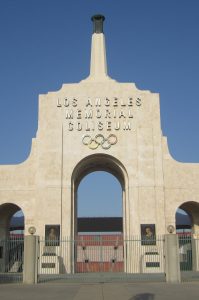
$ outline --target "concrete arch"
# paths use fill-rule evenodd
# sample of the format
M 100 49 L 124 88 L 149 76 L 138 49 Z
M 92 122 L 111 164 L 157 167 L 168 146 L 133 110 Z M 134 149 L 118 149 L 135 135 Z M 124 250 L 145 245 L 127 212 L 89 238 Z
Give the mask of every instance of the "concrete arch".
M 9 227 L 10 221 L 12 217 L 16 212 L 21 210 L 23 211 L 17 204 L 9 202 L 8 202 L 0 205 L 0 239 L 5 239 L 9 237 Z
M 105 154 L 98 153 L 100 154 L 94 154 L 86 157 L 79 162 L 75 167 L 72 174 L 72 184 L 71 182 L 72 194 L 72 236 L 74 237 L 76 233 L 77 225 L 77 190 L 80 183 L 83 178 L 90 173 L 96 171 L 104 171 L 108 172 L 116 177 L 120 183 L 122 188 L 123 213 L 123 231 L 125 235 L 127 235 L 128 227 L 127 217 L 128 207 L 128 175 L 126 170 L 123 164 L 119 160 L 112 156 Z
M 199 202 L 193 201 L 185 201 L 179 204 L 179 205 L 175 207 L 175 223 L 176 221 L 176 214 L 178 209 L 181 209 L 186 212 L 191 222 L 191 229 L 192 233 L 197 234 L 199 233 Z M 177 227 L 177 222 L 176 225 Z
M 124 166 L 119 160 L 114 157 L 110 155 L 104 154 L 94 154 L 86 157 L 81 160 L 76 166 L 73 171 L 72 176 L 72 182 L 79 184 L 83 177 L 92 172 L 100 170 L 106 171 L 112 174 L 116 177 L 117 177 L 123 188 L 125 182 L 128 178 L 127 172 Z
M 194 201 L 186 201 L 188 202 L 184 202 L 178 207 L 181 209 L 185 211 L 189 216 L 191 220 L 192 226 L 192 232 L 198 234 L 199 232 L 199 203 Z

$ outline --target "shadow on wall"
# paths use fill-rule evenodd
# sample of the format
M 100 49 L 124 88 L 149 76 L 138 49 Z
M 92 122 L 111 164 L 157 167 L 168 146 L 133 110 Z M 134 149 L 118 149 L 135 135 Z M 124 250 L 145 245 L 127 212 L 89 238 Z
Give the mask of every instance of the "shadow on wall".
M 154 294 L 148 293 L 144 293 L 136 295 L 129 299 L 130 300 L 154 300 L 155 298 Z

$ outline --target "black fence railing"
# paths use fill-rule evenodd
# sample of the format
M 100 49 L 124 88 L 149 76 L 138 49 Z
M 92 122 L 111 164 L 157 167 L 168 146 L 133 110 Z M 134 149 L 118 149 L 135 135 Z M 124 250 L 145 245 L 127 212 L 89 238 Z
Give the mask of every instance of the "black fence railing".
M 24 239 L 20 237 L 21 238 L 15 237 L 10 237 L 9 239 L 5 240 L 0 240 L 0 282 L 14 282 L 21 281 L 22 279 L 23 268 L 24 246 Z
M 121 278 L 125 279 L 133 274 L 138 277 L 141 274 L 148 278 L 153 274 L 162 274 L 165 279 L 165 271 L 164 236 L 157 236 L 150 239 L 152 240 L 141 239 L 141 237 L 132 237 L 124 239 L 122 235 L 113 234 L 115 235 L 79 235 L 74 241 L 69 238 L 63 238 L 60 240 L 53 240 L 51 241 L 40 238 L 39 247 L 40 251 L 39 256 L 38 270 L 39 278 L 69 278 L 73 276 L 80 278 L 92 276 L 101 276 L 101 274 L 108 274 L 105 276 Z

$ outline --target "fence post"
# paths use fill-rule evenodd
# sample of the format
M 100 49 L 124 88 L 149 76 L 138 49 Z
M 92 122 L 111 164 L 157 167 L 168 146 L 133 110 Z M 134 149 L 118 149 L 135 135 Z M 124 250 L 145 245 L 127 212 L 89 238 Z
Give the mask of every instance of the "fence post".
M 165 237 L 165 252 L 166 272 L 166 281 L 170 283 L 180 283 L 181 281 L 180 267 L 179 254 L 179 247 L 178 236 L 175 234 L 166 234 Z
M 191 241 L 192 253 L 192 270 L 194 271 L 198 271 L 198 255 L 197 257 L 198 250 L 197 252 L 198 248 L 197 245 L 198 247 L 197 239 L 192 235 Z
M 38 238 L 40 237 L 33 235 L 28 235 L 24 237 L 24 262 L 23 279 L 23 283 L 26 284 L 33 284 L 37 283 L 37 272 L 38 272 L 37 268 L 38 262 L 37 264 L 38 250 Z

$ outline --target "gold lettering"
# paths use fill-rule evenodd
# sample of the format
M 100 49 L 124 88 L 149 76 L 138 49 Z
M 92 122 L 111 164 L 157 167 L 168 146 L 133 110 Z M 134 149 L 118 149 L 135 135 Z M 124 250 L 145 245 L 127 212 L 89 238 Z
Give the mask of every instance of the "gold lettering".
M 90 131 L 90 128 L 87 121 L 86 123 L 86 129 L 84 130 L 89 131 Z
M 98 124 L 98 130 L 101 130 L 99 131 L 103 130 L 103 124 L 104 123 L 100 122 Z
M 106 125 L 107 125 L 107 131 L 110 131 L 111 129 L 111 122 L 109 120 Z
M 69 101 L 66 97 L 64 100 L 64 106 L 67 107 L 69 106 Z
M 133 115 L 131 109 L 129 109 L 128 112 L 128 116 L 129 118 L 133 118 Z
M 130 97 L 128 99 L 128 106 L 133 106 L 133 99 L 134 98 Z
M 136 104 L 137 106 L 141 106 L 142 105 L 141 100 L 142 99 L 138 98 L 136 100 Z
M 106 109 L 105 118 L 111 118 L 110 112 L 111 111 L 107 110 Z
M 110 106 L 110 99 L 106 98 L 105 101 L 105 106 Z
M 72 102 L 72 106 L 75 107 L 77 106 L 77 99 L 73 98 Z
M 82 130 L 82 126 L 80 122 L 78 122 L 77 125 L 77 130 L 80 131 Z
M 57 107 L 62 107 L 61 102 L 60 104 L 60 99 L 58 97 L 57 102 Z
M 121 106 L 126 106 L 126 105 L 123 99 L 121 99 Z
M 66 119 L 73 119 L 73 110 L 70 111 L 66 110 Z
M 124 122 L 124 125 L 123 130 L 131 130 L 131 123 L 129 121 L 128 123 Z
M 115 128 L 114 126 L 115 130 L 119 130 L 120 128 L 120 122 L 116 122 L 118 123 L 115 123 Z
M 118 98 L 114 97 L 113 104 L 113 106 L 116 106 L 117 108 L 118 104 Z
M 69 122 L 69 131 L 73 131 L 73 123 L 71 122 Z
M 97 118 L 101 118 L 102 115 L 100 110 L 98 108 L 96 111 L 96 116 Z
M 95 127 L 95 123 L 93 122 L 91 122 L 92 126 L 92 130 L 94 131 Z
M 92 102 L 90 98 L 88 98 L 87 102 L 86 107 L 91 106 L 92 108 Z
M 98 106 L 101 107 L 101 99 L 100 98 L 96 98 L 95 105 L 97 108 Z
M 82 117 L 82 112 L 79 108 L 77 111 L 77 119 L 81 119 Z
M 123 110 L 121 110 L 119 114 L 119 118 L 123 117 L 126 118 L 125 114 Z
M 90 108 L 90 110 L 85 110 L 85 118 L 88 119 L 92 119 L 93 117 L 93 112 Z

